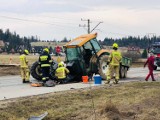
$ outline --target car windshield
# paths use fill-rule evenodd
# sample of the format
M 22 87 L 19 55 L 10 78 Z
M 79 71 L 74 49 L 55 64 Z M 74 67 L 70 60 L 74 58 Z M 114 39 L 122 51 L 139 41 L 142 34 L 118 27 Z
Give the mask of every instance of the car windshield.
M 153 47 L 153 53 L 160 53 L 160 47 Z
M 80 54 L 80 50 L 76 48 L 67 48 L 66 53 L 67 57 L 66 55 L 68 61 L 78 59 Z

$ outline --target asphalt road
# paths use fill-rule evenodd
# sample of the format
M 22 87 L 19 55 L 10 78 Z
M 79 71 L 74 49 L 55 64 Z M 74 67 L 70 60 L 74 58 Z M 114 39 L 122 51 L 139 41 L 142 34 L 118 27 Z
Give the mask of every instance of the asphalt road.
M 86 84 L 81 82 L 81 83 L 63 84 L 57 85 L 54 87 L 33 87 L 29 84 L 23 84 L 21 80 L 20 76 L 3 76 L 5 77 L 0 77 L 0 100 L 3 100 L 13 98 L 29 96 L 35 95 L 48 93 L 60 91 L 71 90 L 83 88 L 93 86 L 100 86 L 91 82 Z M 148 72 L 148 69 L 146 68 L 132 68 L 128 71 L 128 75 L 126 79 L 120 80 L 120 84 L 122 82 L 141 81 L 144 81 L 145 77 Z M 160 71 L 154 71 L 155 76 L 160 74 Z M 158 79 L 160 76 L 156 76 L 156 79 Z M 31 77 L 31 81 L 34 81 L 33 77 L 32 79 Z M 104 80 L 102 83 L 103 86 L 104 82 Z M 158 80 L 156 81 L 160 81 L 160 80 Z M 151 82 L 151 79 L 150 80 Z

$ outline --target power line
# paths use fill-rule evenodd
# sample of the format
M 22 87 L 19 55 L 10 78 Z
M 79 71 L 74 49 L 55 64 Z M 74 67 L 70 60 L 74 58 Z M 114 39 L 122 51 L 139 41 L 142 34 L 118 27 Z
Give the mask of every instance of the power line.
M 90 19 L 84 20 L 85 19 L 81 19 L 81 21 L 87 21 L 87 26 L 86 24 L 82 25 L 79 25 L 79 27 L 87 27 L 87 30 L 88 34 L 89 34 L 95 30 L 98 26 L 100 23 L 104 23 L 103 22 L 99 22 L 91 31 L 90 28 L 91 30 L 90 25 L 91 22 Z
M 64 26 L 52 23 L 44 22 L 35 20 L 25 19 L 13 17 L 4 16 L 0 16 L 0 17 L 8 19 L 12 19 L 22 21 L 29 22 L 40 23 L 54 26 L 64 27 Z M 68 26 L 71 27 L 76 27 L 74 26 Z

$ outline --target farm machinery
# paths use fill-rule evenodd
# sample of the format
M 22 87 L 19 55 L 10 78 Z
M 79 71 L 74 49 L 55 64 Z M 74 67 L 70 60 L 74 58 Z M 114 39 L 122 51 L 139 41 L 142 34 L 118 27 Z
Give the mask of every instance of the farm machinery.
M 74 39 L 63 46 L 66 55 L 65 62 L 66 66 L 69 70 L 70 71 L 70 75 L 69 75 L 71 80 L 69 81 L 81 81 L 82 76 L 88 75 L 89 76 L 93 74 L 93 73 L 98 74 L 104 79 L 106 79 L 106 72 L 108 69 L 107 61 L 110 53 L 110 51 L 103 49 L 99 43 L 96 38 L 97 37 L 97 33 L 93 34 L 90 34 L 82 35 Z M 127 77 L 127 72 L 131 64 L 131 59 L 127 58 L 128 57 L 123 57 L 122 59 L 122 63 L 120 66 L 120 78 L 124 78 Z M 42 79 L 41 69 L 39 63 L 38 65 L 38 61 L 37 61 L 32 65 L 31 70 L 31 74 L 35 79 L 40 80 Z M 55 79 L 55 71 L 58 66 L 56 61 L 53 61 L 51 66 L 50 75 L 50 79 Z

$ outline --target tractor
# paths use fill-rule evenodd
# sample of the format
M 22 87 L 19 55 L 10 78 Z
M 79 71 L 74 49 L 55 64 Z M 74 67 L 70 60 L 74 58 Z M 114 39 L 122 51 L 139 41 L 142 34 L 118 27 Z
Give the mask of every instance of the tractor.
M 110 53 L 108 50 L 104 49 L 103 50 L 101 46 L 98 42 L 96 38 L 97 37 L 97 33 L 93 34 L 90 34 L 82 35 L 74 39 L 63 46 L 66 55 L 65 62 L 67 68 L 69 69 L 70 73 L 70 79 L 73 79 L 70 81 L 81 81 L 83 75 L 84 76 L 89 76 L 93 74 L 93 73 L 98 74 L 103 78 L 101 79 L 106 79 L 106 72 L 108 68 L 107 61 Z M 127 77 L 127 72 L 131 64 L 131 59 L 124 57 L 122 59 L 122 63 L 120 67 L 120 78 L 124 78 Z M 38 61 L 34 63 L 31 68 L 31 74 L 35 79 L 40 80 L 42 79 L 40 66 L 38 65 Z M 54 79 L 54 73 L 57 67 L 58 66 L 56 61 L 53 61 L 51 67 L 51 74 L 50 79 Z

